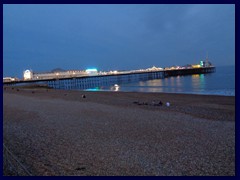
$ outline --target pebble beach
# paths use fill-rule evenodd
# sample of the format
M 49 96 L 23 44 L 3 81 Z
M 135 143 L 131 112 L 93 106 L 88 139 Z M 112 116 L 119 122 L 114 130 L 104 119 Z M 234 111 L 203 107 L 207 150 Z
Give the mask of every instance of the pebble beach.
M 235 176 L 235 96 L 222 96 L 158 93 L 114 92 L 94 92 L 58 90 L 43 88 L 20 88 L 4 87 L 3 92 L 3 143 L 33 176 Z M 9 172 L 5 166 L 4 175 L 16 175 Z M 162 105 L 158 105 L 161 100 Z

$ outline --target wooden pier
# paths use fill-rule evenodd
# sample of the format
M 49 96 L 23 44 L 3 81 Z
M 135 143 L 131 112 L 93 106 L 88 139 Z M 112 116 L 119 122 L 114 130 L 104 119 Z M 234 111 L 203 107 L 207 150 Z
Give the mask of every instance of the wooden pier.
M 24 80 L 9 82 L 5 82 L 2 84 L 9 86 L 14 86 L 35 85 L 33 84 L 42 85 L 46 85 L 51 88 L 58 89 L 86 89 L 104 86 L 110 86 L 116 84 L 123 84 L 132 82 L 145 81 L 155 79 L 162 79 L 166 77 L 173 76 L 184 75 L 199 74 L 210 73 L 215 72 L 215 67 L 204 67 L 200 68 L 180 69 L 169 70 L 151 71 L 125 73 L 117 74 L 105 75 L 87 76 L 79 77 L 65 78 L 53 79 L 31 80 Z

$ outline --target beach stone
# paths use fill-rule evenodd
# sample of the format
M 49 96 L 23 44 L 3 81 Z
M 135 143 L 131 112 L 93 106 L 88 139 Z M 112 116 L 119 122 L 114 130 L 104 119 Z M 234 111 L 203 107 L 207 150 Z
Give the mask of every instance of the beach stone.
M 48 94 L 45 89 L 37 89 L 34 95 L 29 94 L 34 90 L 22 89 L 20 94 L 15 91 L 3 91 L 3 142 L 34 176 L 41 176 L 45 175 L 56 176 L 66 175 L 71 176 L 166 176 L 203 176 L 235 176 L 235 97 L 164 94 L 160 93 L 145 93 L 87 92 L 88 102 L 82 99 L 83 92 L 52 90 Z M 150 104 L 152 99 L 161 99 L 165 107 L 157 108 L 150 106 L 133 106 L 132 102 L 139 99 Z M 171 102 L 171 108 L 165 106 L 166 102 Z M 69 96 L 63 96 L 65 92 Z

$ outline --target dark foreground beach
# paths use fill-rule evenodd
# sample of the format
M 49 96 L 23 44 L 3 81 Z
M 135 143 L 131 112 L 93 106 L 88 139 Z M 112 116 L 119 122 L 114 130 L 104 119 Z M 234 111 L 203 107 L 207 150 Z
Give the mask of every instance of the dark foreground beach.
M 162 176 L 179 175 L 235 175 L 235 98 L 223 96 L 192 95 L 157 93 L 95 92 L 69 91 L 40 88 L 35 89 L 13 88 L 9 87 L 3 89 L 3 122 L 4 144 L 9 151 L 32 175 L 115 175 L 158 175 Z M 9 164 L 4 163 L 4 175 L 18 175 Z M 11 155 L 4 153 L 4 162 Z M 160 100 L 164 103 L 161 107 L 157 105 Z M 27 175 L 22 169 L 19 175 Z M 166 107 L 166 102 L 170 102 L 170 106 Z M 87 98 L 81 98 L 84 93 Z

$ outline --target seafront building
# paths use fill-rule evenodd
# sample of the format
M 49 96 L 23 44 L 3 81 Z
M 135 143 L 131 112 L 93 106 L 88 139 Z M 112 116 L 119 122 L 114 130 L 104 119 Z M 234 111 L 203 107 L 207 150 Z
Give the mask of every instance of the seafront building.
M 18 81 L 19 79 L 15 77 L 3 77 L 3 82 L 9 82 Z

